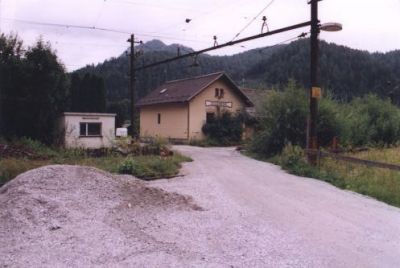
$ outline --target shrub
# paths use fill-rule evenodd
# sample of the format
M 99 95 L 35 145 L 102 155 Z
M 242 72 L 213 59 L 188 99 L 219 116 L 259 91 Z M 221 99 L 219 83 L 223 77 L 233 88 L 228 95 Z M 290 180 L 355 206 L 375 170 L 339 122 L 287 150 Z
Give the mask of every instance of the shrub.
M 341 119 L 340 115 L 340 111 L 343 105 L 336 102 L 329 97 L 324 97 L 326 98 L 322 98 L 319 104 L 319 108 L 317 122 L 318 141 L 320 146 L 327 146 L 331 143 L 333 138 L 336 137 L 340 138 L 344 135 L 345 129 L 344 123 Z
M 11 142 L 15 145 L 20 145 L 24 147 L 28 148 L 37 154 L 46 157 L 51 157 L 56 156 L 57 152 L 53 150 L 49 147 L 41 142 L 37 140 L 34 140 L 30 138 L 26 137 L 21 137 L 23 138 L 16 139 Z
M 292 144 L 287 144 L 289 145 L 286 145 L 282 151 L 282 152 L 279 157 L 279 164 L 280 164 L 285 167 L 289 167 L 288 168 L 297 166 L 300 164 L 306 163 L 305 160 L 305 156 L 304 151 L 301 147 L 297 146 L 293 146 Z
M 136 165 L 135 161 L 131 158 L 127 158 L 120 164 L 118 168 L 118 172 L 122 174 L 133 174 Z
M 400 109 L 392 104 L 391 104 L 389 100 L 383 100 L 374 95 L 369 95 L 362 98 L 356 98 L 350 103 L 343 106 L 342 118 L 346 128 L 342 135 L 346 143 L 356 146 L 362 146 L 371 144 L 380 145 L 389 145 L 397 143 L 400 139 Z
M 178 154 L 177 154 L 172 157 L 165 158 L 161 157 L 149 156 L 144 156 L 132 158 L 127 158 L 119 165 L 118 169 L 118 173 L 124 174 L 128 174 L 133 175 L 139 178 L 150 179 L 160 178 L 165 177 L 170 177 L 176 175 L 179 171 L 182 162 L 186 161 L 190 161 L 191 159 Z
M 161 155 L 159 154 L 163 151 L 170 151 L 170 146 L 167 139 L 160 137 L 156 137 L 151 139 L 150 139 L 148 143 L 142 148 L 142 154 L 145 155 Z
M 305 145 L 306 130 L 306 121 L 308 110 L 306 91 L 303 89 L 297 88 L 294 82 L 290 82 L 283 92 L 279 92 L 275 91 L 270 94 L 264 102 L 260 111 L 259 112 L 260 121 L 259 126 L 260 130 L 256 134 L 250 146 L 252 150 L 264 156 L 270 157 L 279 153 L 286 144 L 290 143 L 294 145 L 303 146 Z
M 242 138 L 243 128 L 243 123 L 239 115 L 233 115 L 229 112 L 225 112 L 221 114 L 223 115 L 217 117 L 213 120 L 203 125 L 202 129 L 203 133 L 207 136 L 210 144 L 221 145 L 231 145 L 236 144 L 240 142 Z
M 251 150 L 265 157 L 270 157 L 280 153 L 287 143 L 305 148 L 306 138 L 307 118 L 309 113 L 309 102 L 307 90 L 296 86 L 294 82 L 290 81 L 284 91 L 280 92 L 274 91 L 268 95 L 262 106 L 259 116 L 260 117 L 259 130 L 255 135 L 250 145 Z M 322 99 L 319 103 L 319 108 L 317 120 L 317 132 L 319 144 L 324 147 L 329 144 L 335 136 L 340 137 L 345 128 L 340 117 L 341 105 L 333 100 L 329 96 Z

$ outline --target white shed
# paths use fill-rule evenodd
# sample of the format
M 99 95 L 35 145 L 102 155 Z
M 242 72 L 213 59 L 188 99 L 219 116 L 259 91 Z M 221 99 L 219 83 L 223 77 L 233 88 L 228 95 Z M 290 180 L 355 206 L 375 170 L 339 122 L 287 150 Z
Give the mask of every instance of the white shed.
M 96 113 L 85 113 L 65 112 L 61 118 L 60 126 L 64 136 L 64 144 L 66 148 L 97 148 L 112 147 L 115 139 L 115 118 L 116 114 Z

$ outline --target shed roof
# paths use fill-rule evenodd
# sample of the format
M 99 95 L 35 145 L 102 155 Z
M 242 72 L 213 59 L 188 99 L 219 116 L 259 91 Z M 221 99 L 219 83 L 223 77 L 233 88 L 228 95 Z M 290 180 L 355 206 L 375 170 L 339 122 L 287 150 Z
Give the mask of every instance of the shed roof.
M 251 101 L 225 73 L 221 72 L 214 73 L 185 79 L 169 81 L 163 84 L 138 101 L 137 106 L 142 106 L 158 104 L 175 103 L 180 103 L 189 101 L 192 99 L 214 82 L 220 79 L 222 79 L 229 84 L 236 93 L 245 101 L 248 106 L 253 106 Z
M 65 112 L 64 111 L 63 116 L 88 116 L 105 117 L 116 117 L 116 114 L 112 113 L 99 113 L 81 112 Z

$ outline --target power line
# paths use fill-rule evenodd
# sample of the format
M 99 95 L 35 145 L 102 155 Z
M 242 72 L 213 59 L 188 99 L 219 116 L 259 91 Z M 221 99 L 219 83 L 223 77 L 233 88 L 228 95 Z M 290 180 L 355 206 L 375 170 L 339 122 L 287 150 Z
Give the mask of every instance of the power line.
M 286 43 L 299 39 L 304 38 L 311 32 L 302 32 L 302 33 L 298 35 L 295 37 L 290 38 L 275 44 L 271 46 L 259 49 L 258 48 L 258 52 L 262 53 L 263 50 L 271 49 L 272 48 Z
M 101 0 L 103 1 L 99 11 L 96 17 L 95 21 L 93 25 L 95 26 L 97 25 L 99 20 L 102 15 L 103 11 L 106 1 L 107 0 Z
M 74 42 L 68 42 L 60 41 L 56 41 L 53 43 L 58 44 L 73 46 L 82 46 L 99 47 L 122 47 L 127 48 L 127 46 L 125 45 L 120 44 L 106 43 L 92 43 Z
M 1 20 L 14 21 L 20 23 L 35 25 L 45 26 L 56 27 L 68 28 L 85 29 L 103 31 L 116 33 L 125 34 L 131 34 L 127 32 L 119 30 L 104 28 L 97 27 L 93 26 L 89 26 L 79 25 L 69 24 L 51 23 L 34 21 L 11 18 L 0 18 Z
M 265 10 L 271 6 L 274 1 L 275 0 L 271 0 L 268 5 L 261 10 L 254 18 L 239 31 L 234 37 L 231 41 L 233 41 L 245 30 L 262 14 Z
M 199 18 L 203 18 L 207 17 L 216 12 L 220 11 L 221 9 L 225 4 L 223 4 L 215 7 L 210 11 L 199 12 L 201 13 L 196 16 L 191 18 L 190 17 L 190 22 L 195 21 Z M 169 29 L 171 28 L 175 28 L 178 26 L 187 24 L 189 22 L 181 22 L 173 24 L 172 24 L 157 31 L 160 32 L 164 32 Z M 232 3 L 232 1 L 231 0 L 230 5 L 234 5 L 236 3 Z
M 232 46 L 236 44 L 249 41 L 255 39 L 272 35 L 292 30 L 304 27 L 309 26 L 311 25 L 311 21 L 306 21 L 308 22 L 305 22 L 286 27 L 260 34 L 240 39 L 235 41 L 231 41 L 223 44 L 211 47 L 201 50 L 182 55 L 164 60 L 146 65 L 143 66 L 135 69 L 136 70 L 141 70 L 145 69 L 170 62 L 180 59 L 188 57 L 196 56 L 203 53 L 214 50 L 229 46 Z
M 132 33 L 129 32 L 120 30 L 99 27 L 93 26 L 78 25 L 70 24 L 51 23 L 43 22 L 39 22 L 35 21 L 18 19 L 6 18 L 0 18 L 1 20 L 14 21 L 20 23 L 35 25 L 54 27 L 58 27 L 70 29 L 70 28 L 79 29 L 93 30 L 109 32 L 120 34 L 128 35 Z M 191 39 L 185 39 L 168 36 L 162 35 L 154 35 L 146 33 L 138 33 L 137 36 L 156 38 L 163 39 L 180 41 L 184 41 L 200 43 L 209 43 L 203 41 Z
M 135 2 L 124 0 L 115 0 L 110 3 L 119 3 L 131 5 L 136 5 L 143 6 L 154 7 L 163 9 L 167 9 L 171 10 L 171 9 L 175 10 L 190 11 L 194 11 L 198 12 L 198 10 L 192 9 L 183 8 L 175 6 L 172 6 L 168 5 L 168 6 L 152 4 L 145 3 Z

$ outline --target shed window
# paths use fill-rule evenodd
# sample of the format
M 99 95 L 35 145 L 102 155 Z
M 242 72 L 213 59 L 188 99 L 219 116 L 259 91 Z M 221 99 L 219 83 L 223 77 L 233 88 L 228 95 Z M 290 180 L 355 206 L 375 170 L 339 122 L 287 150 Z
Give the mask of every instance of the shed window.
M 80 126 L 80 136 L 101 136 L 101 123 L 95 122 L 97 123 L 84 122 L 82 123 L 81 121 Z
M 160 124 L 161 124 L 161 115 L 162 114 L 158 113 L 157 118 L 157 123 Z
M 215 97 L 218 97 L 219 95 L 219 88 L 215 88 Z

